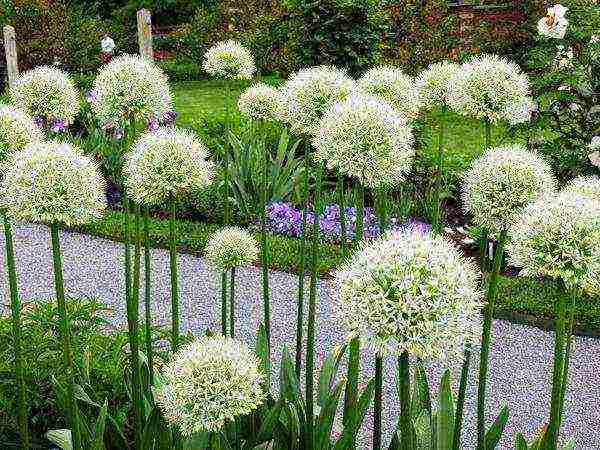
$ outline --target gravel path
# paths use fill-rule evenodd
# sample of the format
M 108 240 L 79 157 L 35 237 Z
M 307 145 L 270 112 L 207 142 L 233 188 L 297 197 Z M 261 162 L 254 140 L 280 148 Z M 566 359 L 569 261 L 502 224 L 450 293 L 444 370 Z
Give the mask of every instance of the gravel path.
M 548 415 L 550 373 L 553 354 L 553 334 L 529 327 L 495 320 L 493 331 L 493 346 L 491 354 L 488 405 L 490 417 L 505 403 L 509 404 L 511 415 L 500 449 L 513 449 L 514 433 L 521 431 L 530 437 L 542 426 Z M 122 245 L 106 240 L 68 232 L 61 232 L 61 239 L 66 290 L 69 296 L 87 296 L 104 300 L 114 311 L 111 320 L 125 327 L 125 307 L 123 299 Z M 576 449 L 587 450 L 600 449 L 600 409 L 597 404 L 600 399 L 600 340 L 579 337 L 574 340 L 568 393 L 566 397 L 565 436 L 576 436 Z M 218 330 L 218 280 L 202 259 L 182 254 L 179 259 L 181 312 L 181 327 L 199 334 L 208 326 Z M 13 228 L 22 298 L 40 300 L 54 297 L 48 228 L 36 225 L 18 225 Z M 270 277 L 272 304 L 272 332 L 273 348 L 278 358 L 283 345 L 294 346 L 296 276 L 275 271 Z M 238 271 L 237 288 L 239 308 L 239 334 L 251 341 L 262 316 L 260 293 L 260 271 L 256 267 Z M 331 286 L 326 280 L 320 283 L 317 310 L 317 358 L 321 360 L 325 351 L 343 340 L 343 332 L 332 323 Z M 169 285 L 168 252 L 154 249 L 152 286 L 153 316 L 156 324 L 168 324 L 169 310 Z M 391 359 L 385 362 L 385 401 L 384 425 L 387 441 L 394 427 L 398 406 L 395 399 L 394 382 L 395 361 Z M 466 405 L 465 448 L 473 448 L 476 370 L 471 370 L 471 382 Z M 371 424 L 370 416 L 365 424 L 361 438 L 361 448 L 370 448 L 368 434 Z M 371 376 L 372 355 L 364 354 L 363 358 L 364 378 Z M 433 385 L 437 386 L 439 369 L 433 366 L 430 370 Z M 0 282 L 7 291 L 6 276 L 2 274 Z M 475 359 L 472 369 L 479 364 Z

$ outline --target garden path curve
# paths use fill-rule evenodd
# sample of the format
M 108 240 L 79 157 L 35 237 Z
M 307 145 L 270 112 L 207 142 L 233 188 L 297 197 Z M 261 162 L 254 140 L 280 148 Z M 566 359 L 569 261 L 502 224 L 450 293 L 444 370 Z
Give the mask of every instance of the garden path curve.
M 503 403 L 508 403 L 511 415 L 504 438 L 498 449 L 513 449 L 514 433 L 521 430 L 530 438 L 546 419 L 549 401 L 549 377 L 553 354 L 553 334 L 534 328 L 497 320 L 494 324 L 490 368 L 488 412 L 498 411 Z M 61 232 L 65 283 L 67 295 L 74 297 L 86 296 L 101 299 L 113 309 L 109 319 L 119 326 L 126 326 L 126 312 L 122 294 L 124 281 L 122 266 L 123 245 L 107 240 L 71 232 Z M 568 391 L 566 396 L 565 435 L 576 436 L 578 450 L 600 449 L 600 407 L 600 339 L 578 337 L 574 340 Z M 199 334 L 208 326 L 218 329 L 217 278 L 200 257 L 182 254 L 179 259 L 181 312 L 181 327 Z M 52 258 L 48 230 L 45 226 L 23 224 L 13 226 L 20 289 L 23 300 L 41 300 L 53 297 Z M 294 346 L 296 276 L 274 271 L 270 277 L 272 304 L 272 339 L 277 358 L 283 345 Z M 239 333 L 244 339 L 251 340 L 262 317 L 260 294 L 260 270 L 256 268 L 238 270 Z M 332 320 L 332 304 L 331 285 L 328 281 L 320 281 L 317 311 L 317 365 L 332 344 L 341 342 L 345 336 Z M 166 325 L 169 317 L 169 286 L 168 253 L 163 250 L 153 250 L 152 304 L 154 323 Z M 386 409 L 384 427 L 387 441 L 393 429 L 398 408 L 394 393 L 394 359 L 386 360 L 384 390 Z M 471 381 L 466 404 L 465 448 L 472 448 L 476 388 L 475 379 L 478 360 L 472 362 Z M 368 449 L 368 433 L 372 424 L 369 416 L 361 434 L 361 448 Z M 372 355 L 363 354 L 364 378 L 371 375 Z M 438 378 L 439 370 L 433 366 L 430 373 L 434 380 Z M 7 293 L 6 275 L 2 273 L 0 282 Z M 8 298 L 6 294 L 0 309 L 8 309 Z M 0 270 L 4 271 L 4 251 Z

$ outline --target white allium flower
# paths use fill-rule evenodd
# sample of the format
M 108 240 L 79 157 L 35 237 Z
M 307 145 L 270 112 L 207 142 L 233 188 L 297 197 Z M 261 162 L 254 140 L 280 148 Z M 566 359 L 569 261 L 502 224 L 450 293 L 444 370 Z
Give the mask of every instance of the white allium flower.
M 311 134 L 318 125 L 319 120 L 334 104 L 347 98 L 351 93 L 357 89 L 354 81 L 343 71 L 332 66 L 319 66 L 301 70 L 292 75 L 281 88 L 282 102 L 282 120 L 288 124 L 293 132 L 299 134 Z
M 592 295 L 600 294 L 600 201 L 571 192 L 565 192 L 553 197 L 539 200 L 525 208 L 517 220 L 510 229 L 510 240 L 507 247 L 509 264 L 521 268 L 522 276 L 547 277 L 563 281 L 568 289 L 580 288 Z
M 66 72 L 56 68 L 47 66 L 39 66 L 22 74 L 10 90 L 11 101 L 19 108 L 28 113 L 31 117 L 40 121 L 45 125 L 50 127 L 57 123 L 61 123 L 65 126 L 72 125 L 80 107 L 79 96 L 74 83 Z
M 469 62 L 462 65 L 452 81 L 452 87 L 448 97 L 448 103 L 451 108 L 461 115 L 482 119 L 486 118 L 493 123 L 504 121 L 515 124 L 529 121 L 535 105 L 530 95 L 529 82 L 527 75 L 521 71 L 516 64 L 496 55 L 485 55 L 474 58 Z
M 196 135 L 190 131 L 174 127 L 164 127 L 157 130 L 147 132 L 140 137 L 126 157 L 124 166 L 125 184 L 127 195 L 137 203 L 145 205 L 157 205 L 175 198 L 187 195 L 212 183 L 215 170 L 213 162 L 208 160 L 208 150 Z
M 432 64 L 425 70 L 420 73 L 416 80 L 416 85 L 420 98 L 422 107 L 427 110 L 431 110 L 434 107 L 447 104 L 449 93 L 452 87 L 452 81 L 461 68 L 458 64 L 448 61 L 444 61 Z
M 205 251 L 205 256 L 208 264 L 222 272 L 238 267 L 251 265 L 257 260 L 259 252 L 258 244 L 252 235 L 242 228 L 236 227 L 225 227 L 212 235 L 207 244 Z
M 281 95 L 278 89 L 272 87 L 264 83 L 257 83 L 244 91 L 240 96 L 238 100 L 238 108 L 242 114 L 253 120 L 278 120 L 281 116 L 281 110 L 282 104 Z
M 564 188 L 562 192 L 570 192 L 589 197 L 598 201 L 600 201 L 600 177 L 596 176 L 581 176 L 574 179 Z
M 313 143 L 316 161 L 325 162 L 330 170 L 340 171 L 347 176 L 354 178 L 362 184 L 369 187 L 375 187 L 383 185 L 396 185 L 403 181 L 406 174 L 410 171 L 415 152 L 413 145 L 413 136 L 404 116 L 392 107 L 388 102 L 368 96 L 355 94 L 336 104 L 323 116 L 314 134 Z
M 202 67 L 210 76 L 232 79 L 251 79 L 256 71 L 254 58 L 250 51 L 239 43 L 233 40 L 220 42 L 211 47 L 205 54 Z
M 388 66 L 380 66 L 368 70 L 357 82 L 359 89 L 366 94 L 387 101 L 395 108 L 402 113 L 409 119 L 414 119 L 418 116 L 420 108 L 420 98 L 413 79 L 397 68 Z
M 490 149 L 486 154 L 473 162 L 471 168 L 463 174 L 462 193 L 463 207 L 466 213 L 473 217 L 473 222 L 492 234 L 496 234 L 508 228 L 525 206 L 545 195 L 551 195 L 555 193 L 557 184 L 551 168 L 543 158 L 521 146 L 515 145 Z
M 146 58 L 135 55 L 123 55 L 112 59 L 109 63 L 102 67 L 94 82 L 90 97 L 91 107 L 102 127 L 107 128 L 119 127 L 124 128 L 132 120 L 147 122 L 154 120 L 161 121 L 172 109 L 172 100 L 167 77 L 155 63 Z
M 17 220 L 48 223 L 57 222 L 69 225 L 81 225 L 100 218 L 106 206 L 105 183 L 95 162 L 90 158 L 84 156 L 80 149 L 64 142 L 47 141 L 33 143 L 14 155 L 0 187 L 0 195 L 2 206 L 10 217 Z
M 28 144 L 41 141 L 43 137 L 41 130 L 35 124 L 33 120 L 29 115 L 18 109 L 12 106 L 0 103 L 0 162 L 4 161 L 11 155 L 16 152 L 24 149 Z
M 153 390 L 156 402 L 168 422 L 178 427 L 183 436 L 189 436 L 199 432 L 217 432 L 237 417 L 247 415 L 264 403 L 266 397 L 262 385 L 266 379 L 259 369 L 260 364 L 257 356 L 242 342 L 221 336 L 212 336 L 199 338 L 182 348 L 173 358 L 164 370 Z
M 336 274 L 335 280 L 338 296 L 336 308 L 336 315 L 351 336 L 358 335 L 379 354 L 399 354 L 405 351 L 417 358 L 444 361 L 462 357 L 465 341 L 472 342 L 478 334 L 482 296 L 479 287 L 479 275 L 476 269 L 447 238 L 429 233 L 402 231 L 387 234 L 363 247 Z
M 556 39 L 561 39 L 565 36 L 569 23 L 565 16 L 568 9 L 560 4 L 557 4 L 547 10 L 547 15 L 538 21 L 538 33 L 544 37 Z

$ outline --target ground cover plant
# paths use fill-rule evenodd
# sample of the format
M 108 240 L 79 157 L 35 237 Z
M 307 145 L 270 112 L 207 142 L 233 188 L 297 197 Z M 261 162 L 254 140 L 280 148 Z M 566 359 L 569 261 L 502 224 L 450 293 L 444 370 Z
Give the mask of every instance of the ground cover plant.
M 209 48 L 198 63 L 213 80 L 208 83 L 170 85 L 162 69 L 146 56 L 117 55 L 101 67 L 88 92 L 80 94 L 69 73 L 45 65 L 23 73 L 9 90 L 8 103 L 0 107 L 1 209 L 3 215 L 11 316 L 4 323 L 16 396 L 11 402 L 7 440 L 27 450 L 46 439 L 62 449 L 288 448 L 344 450 L 354 448 L 368 408 L 373 408 L 373 426 L 368 439 L 373 449 L 459 449 L 464 441 L 465 398 L 473 353 L 478 350 L 476 449 L 496 449 L 511 411 L 505 406 L 486 419 L 492 324 L 495 313 L 514 309 L 554 317 L 554 355 L 547 425 L 529 445 L 522 434 L 510 438 L 518 449 L 574 448 L 561 434 L 573 331 L 577 318 L 592 326 L 598 323 L 597 297 L 600 293 L 600 181 L 596 174 L 559 183 L 556 162 L 547 159 L 530 143 L 535 136 L 521 128 L 543 113 L 532 92 L 529 76 L 516 63 L 498 55 L 477 55 L 459 65 L 444 60 L 413 77 L 394 66 L 371 66 L 355 79 L 346 68 L 324 65 L 302 68 L 284 79 L 258 77 L 254 54 L 238 41 L 226 40 Z M 93 303 L 67 303 L 59 237 L 63 226 L 122 240 L 127 331 L 104 330 Z M 23 313 L 11 225 L 16 221 L 38 222 L 50 226 L 56 304 Z M 178 248 L 201 252 L 220 281 L 220 328 L 185 337 L 181 331 Z M 298 290 L 290 295 L 290 308 L 296 314 L 294 348 L 272 348 L 270 268 L 297 271 Z M 236 273 L 252 263 L 261 265 L 260 323 L 252 346 L 240 341 Z M 39 391 L 28 392 L 29 332 L 61 358 L 59 370 L 42 367 L 53 390 L 53 401 L 41 406 L 62 415 L 55 420 L 39 414 Z M 159 334 L 152 328 L 151 245 L 168 247 L 169 294 L 168 333 Z M 332 277 L 334 320 L 345 333 L 342 347 L 321 349 L 316 337 L 319 276 Z M 570 26 L 569 10 L 557 4 L 538 23 L 542 47 L 575 33 L 578 40 L 594 44 L 590 27 Z M 383 433 L 384 356 L 396 357 L 400 420 L 388 442 Z M 588 173 L 597 170 L 597 124 L 591 105 L 576 136 Z M 107 382 L 93 378 L 84 344 L 97 341 L 118 355 L 109 370 Z M 435 405 L 423 367 L 433 361 L 446 368 L 454 361 L 462 366 L 455 400 L 449 368 L 444 371 Z M 194 223 L 194 204 L 204 201 L 206 210 L 219 209 L 210 223 Z M 369 349 L 373 377 L 360 384 L 361 352 Z M 44 342 L 44 332 L 58 336 L 53 343 Z M 318 369 L 317 352 L 326 354 Z M 544 127 L 541 136 L 558 132 Z

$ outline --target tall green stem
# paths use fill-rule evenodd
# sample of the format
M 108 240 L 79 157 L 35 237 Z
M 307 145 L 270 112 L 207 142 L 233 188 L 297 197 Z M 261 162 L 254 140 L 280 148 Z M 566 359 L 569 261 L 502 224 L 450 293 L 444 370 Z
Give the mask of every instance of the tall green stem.
M 145 337 L 146 355 L 148 362 L 150 381 L 151 386 L 154 381 L 154 363 L 153 352 L 151 308 L 151 259 L 149 235 L 149 210 L 146 206 L 144 209 L 143 231 L 144 251 L 144 280 L 145 284 L 144 295 L 145 317 Z
M 400 418 L 401 440 L 401 449 L 406 450 L 412 448 L 411 444 L 412 426 L 410 412 L 411 407 L 410 392 L 410 368 L 409 355 L 405 350 L 398 359 L 400 384 Z
M 221 327 L 223 336 L 228 336 L 227 315 L 227 273 L 225 270 L 221 275 Z
M 338 199 L 338 203 L 340 218 L 340 237 L 341 245 L 342 257 L 346 257 L 348 252 L 348 247 L 347 228 L 345 204 L 344 185 L 344 179 L 341 171 L 338 175 L 337 183 Z
M 124 264 L 125 278 L 125 292 L 126 302 L 128 302 L 131 295 L 132 284 L 131 265 L 131 237 L 130 214 L 130 207 L 128 198 L 125 194 L 123 198 L 124 218 L 124 252 L 125 260 Z
M 262 188 L 261 229 L 261 254 L 262 276 L 262 289 L 264 316 L 264 322 L 267 345 L 268 360 L 270 361 L 270 314 L 269 269 L 269 261 L 268 244 L 266 226 L 266 211 L 268 199 L 268 182 L 269 154 L 267 145 L 265 142 L 263 146 L 264 151 L 263 160 Z
M 358 337 L 354 337 L 350 340 L 349 347 L 347 377 L 345 392 L 344 409 L 344 424 L 349 419 L 350 413 L 356 406 L 357 399 L 360 357 L 360 341 Z
M 20 439 L 20 448 L 23 450 L 29 449 L 29 435 L 27 417 L 28 412 L 25 379 L 23 369 L 24 362 L 23 359 L 21 337 L 22 337 L 21 320 L 21 305 L 18 291 L 16 267 L 11 226 L 9 219 L 3 214 L 5 241 L 6 264 L 8 276 L 11 302 L 12 321 L 14 358 L 15 362 L 15 375 L 17 382 L 18 410 L 18 420 Z
M 64 287 L 58 222 L 52 222 L 51 227 L 51 238 L 53 257 L 54 281 L 56 295 L 60 318 L 61 337 L 63 342 L 63 368 L 65 373 L 66 383 L 66 396 L 65 401 L 69 422 L 71 428 L 73 448 L 75 450 L 82 450 L 77 409 L 74 393 L 75 385 L 74 377 L 75 377 L 73 357 L 73 352 L 71 342 L 70 321 L 68 315 L 66 301 L 64 291 Z
M 312 450 L 314 441 L 314 365 L 316 308 L 317 286 L 317 275 L 319 252 L 319 244 L 320 228 L 319 217 L 321 213 L 321 190 L 323 170 L 323 163 L 320 163 L 317 170 L 314 203 L 314 222 L 312 240 L 312 253 L 308 315 L 307 326 L 307 347 L 306 370 L 306 379 L 305 383 L 306 389 L 306 416 L 307 421 L 306 430 L 306 448 Z
M 381 450 L 381 439 L 382 431 L 381 426 L 382 422 L 383 378 L 383 356 L 377 355 L 375 359 L 375 386 L 374 409 L 373 441 L 373 450 Z
M 485 401 L 487 377 L 491 338 L 491 329 L 498 283 L 507 231 L 505 229 L 500 233 L 494 255 L 494 262 L 488 285 L 487 300 L 487 304 L 485 308 L 482 336 L 482 343 L 480 357 L 478 388 L 477 417 L 477 450 L 483 450 L 485 443 Z
M 570 358 L 575 322 L 575 303 L 580 294 L 576 289 L 570 295 L 571 299 L 566 342 L 564 367 L 560 409 L 560 423 L 562 423 L 562 416 L 564 412 L 564 404 L 567 386 L 568 384 L 568 375 L 570 362 Z
M 230 274 L 230 317 L 229 321 L 230 329 L 230 337 L 234 339 L 235 333 L 235 309 L 236 311 L 235 304 L 235 268 L 232 268 Z
M 302 215 L 302 219 L 300 257 L 300 264 L 298 274 L 298 293 L 297 306 L 296 329 L 296 343 L 295 366 L 295 373 L 297 378 L 300 379 L 302 362 L 303 333 L 304 321 L 304 309 L 305 285 L 307 250 L 307 224 L 309 193 L 309 150 L 310 148 L 308 139 L 304 139 L 304 146 L 305 153 L 304 158 L 304 173 L 302 194 L 304 205 Z
M 490 120 L 486 117 L 484 120 L 485 132 L 485 149 L 483 150 L 487 151 L 490 147 L 491 148 L 492 143 L 491 130 L 491 124 Z
M 356 187 L 357 191 L 356 217 L 355 230 L 355 245 L 357 245 L 363 240 L 364 236 L 364 216 L 365 194 L 365 188 L 360 185 Z
M 462 426 L 466 393 L 471 355 L 471 347 L 468 343 L 464 353 L 464 358 L 461 373 L 460 382 L 457 400 L 455 419 L 453 438 L 453 450 L 460 450 Z
M 170 266 L 171 288 L 171 306 L 172 328 L 172 351 L 175 352 L 178 350 L 180 337 L 179 338 L 180 329 L 178 287 L 177 247 L 176 222 L 176 203 L 175 199 L 171 199 L 170 204 L 169 234 L 170 240 Z
M 439 126 L 439 135 L 437 157 L 437 164 L 435 186 L 435 195 L 434 199 L 435 203 L 435 209 L 433 219 L 433 228 L 436 232 L 440 232 L 441 228 L 441 193 L 443 177 L 443 159 L 444 147 L 445 127 L 445 123 L 447 115 L 447 107 L 442 105 L 442 111 Z

